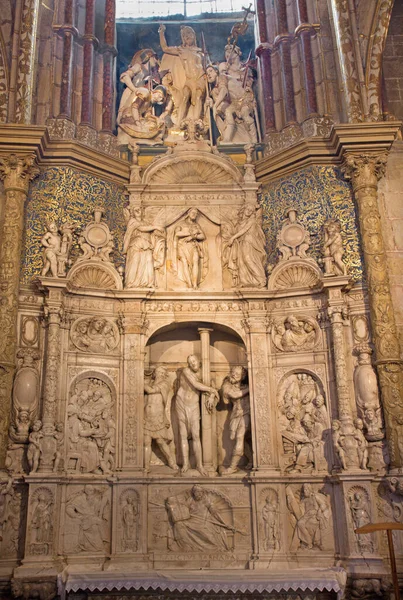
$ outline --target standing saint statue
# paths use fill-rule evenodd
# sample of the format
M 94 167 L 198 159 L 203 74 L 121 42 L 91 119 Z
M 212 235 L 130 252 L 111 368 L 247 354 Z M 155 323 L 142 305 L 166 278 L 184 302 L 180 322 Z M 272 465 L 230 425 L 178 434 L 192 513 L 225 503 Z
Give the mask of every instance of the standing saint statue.
M 202 60 L 202 49 L 197 47 L 195 30 L 188 26 L 181 26 L 181 35 L 182 45 L 175 47 L 168 46 L 165 37 L 165 26 L 161 24 L 159 28 L 159 32 L 160 44 L 164 54 L 162 58 L 160 69 L 162 72 L 166 70 L 170 72 L 172 76 L 172 85 L 176 92 L 176 101 L 179 103 L 176 123 L 179 128 L 182 121 L 187 117 L 197 120 L 202 117 L 203 100 L 205 89 L 204 71 Z
M 224 266 L 231 270 L 233 279 L 237 287 L 263 288 L 266 284 L 266 275 L 265 266 L 266 262 L 265 235 L 262 228 L 261 219 L 261 211 L 255 209 L 255 205 L 248 204 L 240 211 L 238 221 L 233 228 L 233 232 L 230 238 L 223 239 L 223 255 L 225 261 Z
M 149 472 L 152 447 L 152 441 L 154 440 L 159 448 L 171 469 L 177 471 L 178 469 L 171 453 L 169 443 L 173 440 L 171 425 L 166 413 L 166 409 L 169 389 L 169 382 L 167 370 L 162 366 L 158 366 L 153 372 L 150 383 L 144 386 L 145 395 L 144 424 L 144 441 L 145 469 Z
M 142 288 L 155 287 L 155 270 L 163 266 L 165 258 L 165 230 L 163 226 L 148 224 L 144 219 L 143 209 L 139 207 L 136 207 L 131 210 L 125 208 L 125 215 L 127 222 L 127 227 L 124 238 L 123 247 L 123 252 L 126 256 L 125 281 L 125 289 Z
M 179 437 L 182 456 L 182 465 L 181 472 L 184 473 L 188 471 L 190 467 L 189 454 L 189 440 L 192 440 L 193 449 L 196 461 L 196 469 L 203 475 L 207 475 L 202 463 L 202 451 L 200 439 L 200 411 L 199 400 L 200 392 L 208 393 L 211 397 L 206 399 L 206 406 L 209 411 L 213 409 L 214 402 L 212 398 L 219 400 L 219 396 L 217 390 L 201 382 L 199 374 L 200 364 L 199 358 L 194 355 L 189 355 L 187 359 L 188 366 L 182 369 L 178 375 L 177 390 L 175 398 L 175 413 L 177 418 L 179 429 Z
M 173 262 L 174 270 L 182 281 L 184 281 L 187 287 L 193 289 L 197 289 L 206 276 L 208 271 L 208 252 L 205 233 L 197 221 L 199 212 L 195 207 L 188 211 L 186 218 L 174 229 L 173 250 Z

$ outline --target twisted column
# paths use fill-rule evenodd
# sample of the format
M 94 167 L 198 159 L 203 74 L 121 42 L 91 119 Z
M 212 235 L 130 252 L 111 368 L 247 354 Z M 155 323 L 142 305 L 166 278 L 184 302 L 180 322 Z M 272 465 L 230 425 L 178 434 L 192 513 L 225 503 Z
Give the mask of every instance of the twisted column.
M 259 59 L 259 63 L 264 105 L 264 118 L 265 132 L 267 133 L 275 128 L 275 121 L 273 95 L 273 83 L 272 76 L 271 55 L 272 49 L 268 42 L 268 36 L 265 7 L 265 0 L 257 0 L 256 5 L 258 32 L 260 42 L 255 51 Z
M 27 195 L 30 181 L 39 174 L 39 170 L 35 164 L 35 158 L 33 154 L 20 156 L 13 154 L 5 158 L 0 158 L 0 177 L 4 182 L 5 201 L 4 208 L 4 222 L 0 244 L 0 393 L 0 469 L 4 466 L 11 408 L 12 386 L 15 369 L 15 355 L 17 343 L 17 324 L 18 300 L 22 246 L 22 239 L 24 224 L 24 205 Z
M 346 152 L 343 167 L 346 178 L 351 180 L 358 209 L 362 245 L 367 276 L 372 330 L 376 353 L 376 365 L 379 378 L 391 464 L 391 468 L 399 468 L 403 466 L 403 447 L 398 443 L 399 431 L 401 436 L 403 421 L 403 378 L 401 366 L 400 349 L 395 320 L 387 268 L 387 262 L 378 203 L 378 181 L 384 175 L 387 158 L 387 153 L 371 154 L 362 154 Z
M 314 70 L 314 66 L 312 52 L 311 36 L 312 32 L 312 27 L 309 22 L 306 0 L 297 0 L 299 24 L 295 33 L 299 37 L 304 66 L 304 76 L 306 95 L 306 101 L 308 117 L 313 116 L 318 113 L 318 108 Z

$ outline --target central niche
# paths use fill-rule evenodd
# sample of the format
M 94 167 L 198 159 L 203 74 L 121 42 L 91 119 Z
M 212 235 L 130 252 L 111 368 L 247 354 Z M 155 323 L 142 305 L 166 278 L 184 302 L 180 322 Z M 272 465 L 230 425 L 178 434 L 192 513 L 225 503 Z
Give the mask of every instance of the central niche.
M 146 347 L 145 366 L 145 404 L 144 423 L 145 467 L 152 472 L 170 472 L 174 475 L 178 470 L 191 476 L 213 476 L 219 473 L 223 475 L 247 470 L 252 467 L 249 388 L 246 349 L 241 337 L 227 327 L 205 322 L 186 322 L 172 324 L 160 330 L 151 337 Z

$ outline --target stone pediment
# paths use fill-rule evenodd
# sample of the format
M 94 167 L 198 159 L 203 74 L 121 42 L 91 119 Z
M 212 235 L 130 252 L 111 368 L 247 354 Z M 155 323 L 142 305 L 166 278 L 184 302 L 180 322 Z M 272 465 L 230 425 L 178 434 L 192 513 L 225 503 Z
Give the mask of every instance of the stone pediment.
M 206 184 L 223 185 L 240 184 L 242 181 L 242 175 L 235 164 L 229 159 L 221 155 L 208 152 L 202 152 L 187 148 L 184 148 L 180 150 L 176 150 L 153 162 L 145 169 L 142 179 L 142 184 L 151 185 L 197 185 Z

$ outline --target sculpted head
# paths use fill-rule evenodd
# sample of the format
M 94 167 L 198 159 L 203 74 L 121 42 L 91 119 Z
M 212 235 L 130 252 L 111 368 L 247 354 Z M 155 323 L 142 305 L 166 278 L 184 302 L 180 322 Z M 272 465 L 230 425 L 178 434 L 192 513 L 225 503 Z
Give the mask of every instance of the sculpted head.
M 58 232 L 58 228 L 55 222 L 54 221 L 50 221 L 48 224 L 48 231 L 54 234 L 56 234 Z
M 340 430 L 341 428 L 341 424 L 339 420 L 333 420 L 332 423 L 332 430 L 335 431 L 335 432 Z
M 189 218 L 193 221 L 196 221 L 198 214 L 198 210 L 195 208 L 193 208 L 189 210 L 188 214 Z
M 375 412 L 373 408 L 366 408 L 364 413 L 365 415 L 365 419 L 368 421 L 374 421 L 375 419 Z
M 33 431 L 36 432 L 40 431 L 42 427 L 42 422 L 39 420 L 38 420 L 33 423 L 32 428 Z
M 217 67 L 213 65 L 209 65 L 206 70 L 206 74 L 207 80 L 210 83 L 215 83 L 217 80 L 219 73 L 218 67 Z
M 199 370 L 200 366 L 200 360 L 196 355 L 192 354 L 190 355 L 189 355 L 187 359 L 187 363 L 189 367 L 193 372 L 197 372 Z
M 241 366 L 237 365 L 238 366 L 233 366 L 230 371 L 230 379 L 231 383 L 240 383 L 245 378 L 247 373 L 245 368 Z
M 362 419 L 358 418 L 354 421 L 354 423 L 355 427 L 359 430 L 363 430 L 363 426 L 364 427 Z
M 312 495 L 313 492 L 311 484 L 307 483 L 305 483 L 302 487 L 302 492 L 304 497 L 308 497 Z
M 154 371 L 153 376 L 155 380 L 159 380 L 164 379 L 168 376 L 168 373 L 164 366 L 157 366 Z
M 315 397 L 314 401 L 314 405 L 315 404 L 317 408 L 319 408 L 324 405 L 324 397 L 320 394 L 319 394 Z
M 195 32 L 193 28 L 188 26 L 181 26 L 181 33 L 182 45 L 184 46 L 188 46 L 188 47 L 197 45 L 196 44 L 196 36 Z
M 84 493 L 85 493 L 87 497 L 89 497 L 93 496 L 95 492 L 95 488 L 90 484 L 86 485 L 85 485 L 84 489 Z
M 20 408 L 18 412 L 18 419 L 19 423 L 21 423 L 25 424 L 29 423 L 29 411 L 25 409 L 21 408 Z
M 100 332 L 102 331 L 105 324 L 105 320 L 101 318 L 94 318 L 93 322 L 92 323 L 93 328 L 96 332 Z
M 204 497 L 205 493 L 205 491 L 201 486 L 196 484 L 196 485 L 193 486 L 191 492 L 192 495 L 195 500 L 200 500 Z

